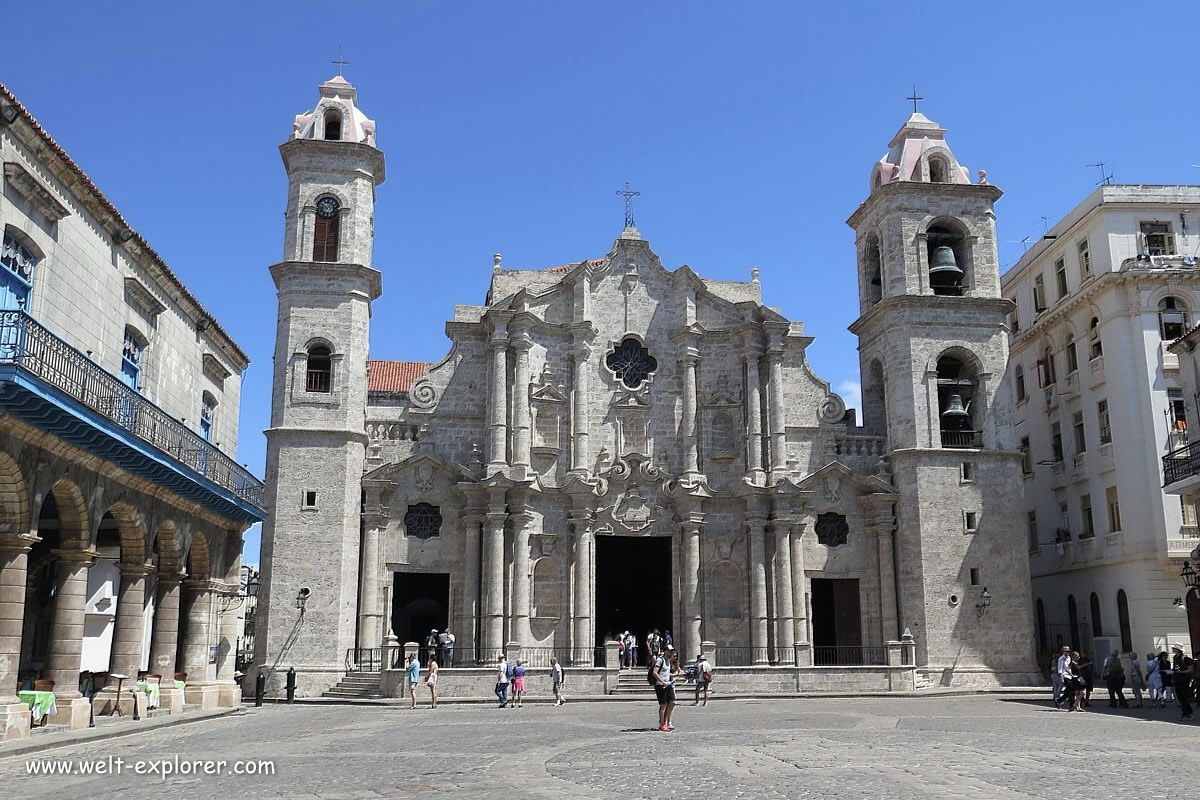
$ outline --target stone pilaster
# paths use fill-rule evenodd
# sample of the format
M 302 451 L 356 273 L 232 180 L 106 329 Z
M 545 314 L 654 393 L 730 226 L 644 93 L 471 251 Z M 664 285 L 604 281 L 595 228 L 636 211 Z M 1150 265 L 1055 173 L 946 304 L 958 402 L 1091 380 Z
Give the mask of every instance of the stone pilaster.
M 95 555 L 93 551 L 68 549 L 53 552 L 57 559 L 58 582 L 49 647 L 48 675 L 55 683 L 58 710 L 51 720 L 50 724 L 64 724 L 75 730 L 87 727 L 89 715 L 89 703 L 79 691 L 80 673 L 88 570 Z
M 241 689 L 236 678 L 236 661 L 242 621 L 241 610 L 245 601 L 230 593 L 236 593 L 240 587 L 232 584 L 228 589 L 228 593 L 220 596 L 213 601 L 218 605 L 219 645 L 216 675 L 219 690 L 218 703 L 221 707 L 238 707 L 241 701 Z
M 530 373 L 529 352 L 532 346 L 532 341 L 525 330 L 518 330 L 511 343 L 515 353 L 513 386 L 511 399 L 513 424 L 513 464 L 516 473 L 515 478 L 519 480 L 526 480 L 531 469 L 531 418 L 529 397 Z
M 776 345 L 768 353 L 769 429 L 770 443 L 771 482 L 775 483 L 787 474 L 787 464 L 783 366 L 783 353 L 780 345 Z
M 807 584 L 803 543 L 803 536 L 806 529 L 811 526 L 811 517 L 806 517 L 792 523 L 791 548 L 792 596 L 795 634 L 794 644 L 808 643 Z
M 590 472 L 589 422 L 588 415 L 590 360 L 592 348 L 576 334 L 576 342 L 571 351 L 574 368 L 574 388 L 572 398 L 572 471 L 581 474 L 586 474 Z
M 747 474 L 753 484 L 765 485 L 765 473 L 762 467 L 763 462 L 762 443 L 762 418 L 761 389 L 759 369 L 760 358 L 757 352 L 749 352 L 746 357 L 747 409 L 747 429 L 746 440 Z
M 509 638 L 521 646 L 528 647 L 532 642 L 532 634 L 530 626 L 531 595 L 530 532 L 533 517 L 528 506 L 523 503 L 520 511 L 513 514 L 514 531 L 513 542 L 513 586 L 512 607 L 513 629 Z
M 182 645 L 182 671 L 187 672 L 185 695 L 187 702 L 208 709 L 218 707 L 219 693 L 214 681 L 215 673 L 210 664 L 211 623 L 213 618 L 214 584 L 210 581 L 189 581 L 184 582 L 184 589 L 187 620 Z
M 508 436 L 507 421 L 507 356 L 508 336 L 504 323 L 497 321 L 488 345 L 491 358 L 490 381 L 490 389 L 487 394 L 489 441 L 489 462 L 487 471 L 489 475 L 505 471 L 508 465 L 507 454 L 507 440 Z
M 753 649 L 753 659 L 755 663 L 769 663 L 768 643 L 767 594 L 765 537 L 766 519 L 761 517 L 751 517 L 747 519 L 749 542 L 750 565 L 751 645 Z
M 775 644 L 779 651 L 779 657 L 782 662 L 787 663 L 794 659 L 794 616 L 791 543 L 791 526 L 787 521 L 777 520 L 772 523 L 774 538 L 775 559 L 774 566 L 775 614 L 774 624 Z
M 702 515 L 692 515 L 680 525 L 683 569 L 681 583 L 683 594 L 681 645 L 683 649 L 680 657 L 685 661 L 691 660 L 699 650 L 701 639 L 702 607 L 700 549 L 700 542 L 702 523 Z
M 462 612 L 459 617 L 458 630 L 452 630 L 456 637 L 454 660 L 455 665 L 473 666 L 480 642 L 477 636 L 481 611 L 480 583 L 481 579 L 481 525 L 487 520 L 481 511 L 476 508 L 464 513 L 463 526 L 466 533 L 466 541 L 464 547 L 464 579 Z
M 156 605 L 153 626 L 150 666 L 150 672 L 163 675 L 165 679 L 170 679 L 175 672 L 178 661 L 178 640 L 181 585 L 182 577 L 176 574 L 166 575 L 160 574 L 158 580 L 158 601 Z
M 698 390 L 697 373 L 699 358 L 695 346 L 689 345 L 686 354 L 680 363 L 684 379 L 681 428 L 683 450 L 682 459 L 684 467 L 682 476 L 685 480 L 694 481 L 699 475 L 697 424 Z
M 502 510 L 488 513 L 483 545 L 484 599 L 484 651 L 481 656 L 486 664 L 503 651 L 504 568 L 503 547 L 505 522 L 508 514 Z
M 145 596 L 146 578 L 155 568 L 149 565 L 120 563 L 119 567 L 121 579 L 113 639 L 110 672 L 123 674 L 135 679 L 140 669 L 145 629 Z
M 869 514 L 865 533 L 876 540 L 879 582 L 881 624 L 883 641 L 891 641 L 899 635 L 895 566 L 893 554 L 893 514 L 892 509 L 895 497 L 891 495 L 879 494 L 865 497 L 864 502 Z
M 381 646 L 385 614 L 380 594 L 380 585 L 382 566 L 380 559 L 380 546 L 385 520 L 377 519 L 366 519 L 363 529 L 360 571 L 360 589 L 358 623 L 358 648 L 375 648 Z
M 21 648 L 27 580 L 27 568 L 28 554 L 34 541 L 32 536 L 0 536 L 0 740 L 23 738 L 30 736 L 31 722 L 30 710 L 16 695 Z
M 570 522 L 574 532 L 574 646 L 576 650 L 592 647 L 594 643 L 593 620 L 591 613 L 591 601 L 593 589 L 592 562 L 591 558 L 594 539 L 592 514 L 589 509 L 576 507 L 572 512 Z

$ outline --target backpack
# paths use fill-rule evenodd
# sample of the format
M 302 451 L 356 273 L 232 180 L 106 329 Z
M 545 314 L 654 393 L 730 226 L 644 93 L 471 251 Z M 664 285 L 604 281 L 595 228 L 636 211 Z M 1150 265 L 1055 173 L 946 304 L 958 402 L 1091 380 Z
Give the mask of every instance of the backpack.
M 506 677 L 511 681 L 514 676 L 514 667 L 512 663 L 508 663 L 506 666 Z
M 650 686 L 658 686 L 658 681 L 656 676 L 658 664 L 658 659 L 653 657 L 650 661 L 650 665 L 647 672 L 647 681 Z

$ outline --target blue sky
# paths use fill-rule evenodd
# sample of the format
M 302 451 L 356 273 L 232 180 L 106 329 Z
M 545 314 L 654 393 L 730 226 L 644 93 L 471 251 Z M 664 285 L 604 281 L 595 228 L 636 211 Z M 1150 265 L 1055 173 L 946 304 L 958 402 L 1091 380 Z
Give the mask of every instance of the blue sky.
M 801 3 L 297 2 L 73 4 L 14 4 L 3 12 L 6 48 L 1 77 L 248 351 L 253 362 L 244 379 L 240 459 L 261 475 L 269 411 L 276 299 L 267 267 L 281 258 L 286 182 L 277 147 L 290 133 L 293 116 L 315 105 L 317 84 L 333 75 L 340 46 L 364 111 L 375 120 L 389 175 L 377 194 L 375 264 L 384 273 L 384 295 L 374 308 L 372 357 L 437 361 L 448 349 L 443 327 L 456 303 L 482 303 L 495 250 L 509 267 L 541 267 L 602 256 L 621 227 L 624 208 L 614 193 L 628 179 L 642 194 L 636 204 L 637 224 L 668 268 L 688 264 L 704 277 L 744 280 L 759 265 L 765 299 L 816 335 L 808 357 L 817 372 L 852 398 L 858 375 L 856 344 L 846 328 L 857 316 L 853 236 L 845 221 L 866 195 L 870 168 L 913 107 L 905 98 L 917 84 L 925 113 L 945 127 L 958 160 L 1006 191 L 997 207 L 1001 262 L 1007 268 L 1021 255 L 1023 237 L 1037 237 L 1093 189 L 1099 173 L 1085 165 L 1105 160 L 1119 183 L 1189 183 L 1200 179 L 1196 82 L 1183 33 L 1197 30 L 1198 7 L 1091 2 L 1084 16 L 1067 4 L 865 3 Z M 257 561 L 257 533 L 247 536 L 247 562 Z

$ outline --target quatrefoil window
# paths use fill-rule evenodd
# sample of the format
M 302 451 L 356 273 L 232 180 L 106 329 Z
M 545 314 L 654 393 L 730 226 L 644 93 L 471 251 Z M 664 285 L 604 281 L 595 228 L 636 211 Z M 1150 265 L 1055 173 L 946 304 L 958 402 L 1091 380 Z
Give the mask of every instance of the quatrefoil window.
M 657 361 L 640 341 L 632 337 L 624 339 L 606 358 L 605 364 L 626 387 L 636 390 L 657 368 Z
M 834 547 L 846 545 L 848 540 L 848 524 L 845 516 L 837 513 L 823 513 L 818 516 L 815 526 L 818 542 L 828 547 Z
M 443 520 L 439 507 L 426 503 L 419 503 L 414 505 L 409 505 L 404 520 L 406 535 L 425 540 L 439 536 Z

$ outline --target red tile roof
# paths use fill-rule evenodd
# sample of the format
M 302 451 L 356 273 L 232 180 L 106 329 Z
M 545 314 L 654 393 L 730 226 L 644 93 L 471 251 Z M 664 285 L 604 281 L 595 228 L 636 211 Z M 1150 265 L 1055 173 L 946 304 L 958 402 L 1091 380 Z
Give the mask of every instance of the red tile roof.
M 419 362 L 384 360 L 368 360 L 368 392 L 407 392 L 415 381 L 426 374 L 431 364 L 427 362 Z
M 565 273 L 578 264 L 568 264 L 543 268 L 537 271 L 546 272 Z M 603 259 L 591 259 L 586 262 L 591 266 L 595 267 L 603 263 Z

